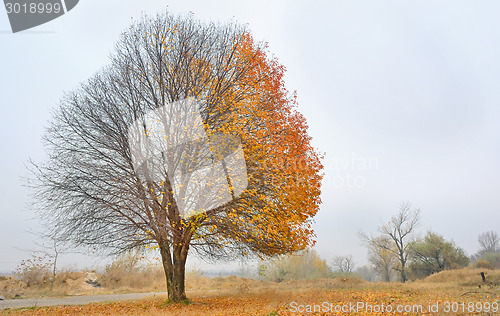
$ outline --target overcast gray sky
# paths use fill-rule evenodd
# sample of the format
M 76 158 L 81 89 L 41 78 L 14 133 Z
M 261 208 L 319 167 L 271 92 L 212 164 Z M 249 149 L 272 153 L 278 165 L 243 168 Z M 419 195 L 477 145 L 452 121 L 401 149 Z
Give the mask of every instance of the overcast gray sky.
M 72 90 L 109 62 L 108 57 L 121 31 L 144 12 L 152 14 L 168 9 L 173 13 L 193 12 L 199 19 L 226 21 L 232 19 L 249 26 L 256 39 L 267 41 L 271 51 L 287 69 L 286 81 L 288 90 L 297 90 L 300 111 L 307 117 L 314 146 L 326 154 L 322 207 L 316 218 L 317 250 L 329 262 L 334 255 L 352 254 L 359 265 L 367 262 L 366 253 L 357 236 L 359 230 L 373 232 L 396 212 L 401 201 L 409 201 L 422 211 L 421 233 L 429 229 L 452 239 L 470 254 L 477 250 L 477 234 L 490 230 L 500 231 L 500 57 L 500 18 L 500 2 L 490 1 L 250 1 L 183 1 L 82 0 L 72 11 L 57 19 L 27 31 L 12 34 L 6 12 L 0 7 L 0 132 L 2 153 L 0 159 L 0 271 L 14 269 L 21 259 L 30 255 L 18 249 L 32 248 L 34 237 L 26 232 L 37 229 L 38 224 L 31 209 L 21 178 L 27 174 L 25 165 L 29 158 L 40 161 L 44 158 L 40 139 L 51 111 L 65 92 Z M 64 264 L 90 264 L 94 259 L 83 259 L 75 255 L 65 255 Z

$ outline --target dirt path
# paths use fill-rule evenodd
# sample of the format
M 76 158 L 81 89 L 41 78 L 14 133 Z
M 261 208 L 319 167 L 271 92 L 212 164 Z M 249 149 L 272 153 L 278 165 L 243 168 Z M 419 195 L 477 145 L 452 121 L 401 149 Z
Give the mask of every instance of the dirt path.
M 101 295 L 75 296 L 60 298 L 35 298 L 0 300 L 0 310 L 8 308 L 12 309 L 16 308 L 38 306 L 74 305 L 82 305 L 96 302 L 129 300 L 142 298 L 150 296 L 162 295 L 167 294 L 162 292 L 152 292 L 148 293 L 139 293 L 121 294 Z

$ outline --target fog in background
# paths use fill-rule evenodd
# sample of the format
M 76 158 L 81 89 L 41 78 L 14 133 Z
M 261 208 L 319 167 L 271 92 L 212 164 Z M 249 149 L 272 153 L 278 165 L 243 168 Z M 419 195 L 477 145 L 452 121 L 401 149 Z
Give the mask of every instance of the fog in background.
M 21 33 L 12 34 L 6 12 L 0 7 L 0 132 L 2 151 L 0 162 L 0 271 L 11 271 L 30 253 L 21 249 L 36 249 L 32 242 L 37 238 L 28 232 L 41 228 L 30 205 L 27 189 L 22 186 L 28 160 L 42 161 L 44 157 L 41 138 L 52 111 L 66 91 L 71 91 L 109 62 L 109 56 L 120 33 L 143 14 L 161 13 L 166 9 L 173 13 L 193 14 L 199 19 L 221 21 L 235 20 L 248 26 L 257 40 L 267 41 L 271 51 L 287 69 L 286 80 L 288 90 L 297 90 L 299 109 L 307 118 L 314 146 L 325 155 L 325 178 L 322 191 L 323 204 L 316 218 L 317 252 L 329 262 L 333 256 L 352 254 L 358 266 L 367 263 L 366 251 L 357 235 L 358 231 L 373 232 L 396 212 L 401 201 L 409 201 L 422 211 L 421 235 L 430 229 L 452 239 L 470 254 L 478 250 L 477 235 L 490 229 L 500 232 L 500 168 L 498 164 L 500 156 L 500 45 L 498 40 L 500 3 L 491 1 L 316 1 L 181 1 L 83 0 L 72 10 L 60 18 Z M 80 268 L 104 264 L 100 259 L 67 253 L 61 257 L 61 264 Z M 219 265 L 202 265 L 207 269 L 219 269 Z M 188 262 L 199 262 L 191 257 Z

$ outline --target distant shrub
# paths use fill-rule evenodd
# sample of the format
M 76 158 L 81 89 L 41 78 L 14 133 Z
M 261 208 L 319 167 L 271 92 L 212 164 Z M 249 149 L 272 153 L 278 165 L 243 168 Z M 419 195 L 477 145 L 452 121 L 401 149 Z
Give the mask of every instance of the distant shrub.
M 486 266 L 483 268 L 492 269 L 500 269 L 500 252 L 486 252 L 481 255 L 481 256 L 476 262 L 476 267 L 479 267 L 478 264 L 479 263 Z
M 477 262 L 476 260 L 475 266 L 476 268 L 487 269 L 494 269 L 493 265 L 488 261 L 486 260 L 478 260 Z
M 197 279 L 197 278 L 201 278 L 205 276 L 205 273 L 198 267 L 193 267 L 191 268 L 186 270 L 185 274 L 186 278 Z
M 150 263 L 140 252 L 129 252 L 124 254 L 106 266 L 105 271 L 102 277 L 102 286 L 113 289 L 122 288 L 157 288 L 164 285 L 164 275 L 159 264 Z
M 258 274 L 268 280 L 279 282 L 287 280 L 297 280 L 319 278 L 326 278 L 331 277 L 332 273 L 325 260 L 321 259 L 315 250 L 309 249 L 293 254 L 284 256 L 259 265 L 258 270 Z
M 20 264 L 16 267 L 15 275 L 29 287 L 41 287 L 49 283 L 52 277 L 52 266 L 53 264 L 48 257 L 44 255 L 40 256 L 36 255 L 32 255 L 32 258 L 22 260 Z

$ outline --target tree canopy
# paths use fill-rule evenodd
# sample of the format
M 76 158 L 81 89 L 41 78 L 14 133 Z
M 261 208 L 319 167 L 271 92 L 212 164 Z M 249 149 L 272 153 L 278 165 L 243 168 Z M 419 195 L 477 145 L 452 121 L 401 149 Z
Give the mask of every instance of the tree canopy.
M 38 209 L 53 233 L 77 246 L 113 253 L 139 247 L 159 248 L 165 271 L 170 299 L 177 300 L 184 299 L 184 267 L 189 249 L 206 259 L 226 259 L 241 255 L 273 256 L 303 249 L 314 244 L 311 220 L 319 209 L 322 172 L 321 157 L 312 146 L 305 119 L 296 109 L 296 95 L 286 90 L 283 77 L 285 69 L 275 58 L 269 57 L 266 44 L 254 41 L 249 31 L 235 23 L 222 24 L 201 22 L 190 16 L 176 16 L 166 13 L 136 21 L 121 36 L 111 57 L 111 63 L 99 71 L 77 89 L 66 94 L 56 109 L 44 138 L 49 160 L 34 167 L 35 181 L 31 183 Z M 209 153 L 216 162 L 222 161 L 213 150 L 220 135 L 230 135 L 243 152 L 246 173 L 244 190 L 231 195 L 231 200 L 207 210 L 199 210 L 191 216 L 182 216 L 178 200 L 175 196 L 177 181 L 160 167 L 162 178 L 147 177 L 159 166 L 149 162 L 141 165 L 140 172 L 134 162 L 129 135 L 130 126 L 139 123 L 147 140 L 153 141 L 146 127 L 149 112 L 195 103 L 207 138 L 198 153 Z M 171 121 L 162 121 L 164 131 L 169 131 Z M 228 181 L 232 194 L 237 185 Z M 169 164 L 169 157 L 162 156 L 164 163 Z M 181 173 L 187 178 L 194 173 Z M 218 147 L 230 147 L 227 142 Z
M 416 277 L 423 277 L 445 270 L 460 268 L 468 265 L 469 259 L 464 250 L 456 246 L 453 242 L 447 241 L 440 235 L 429 231 L 423 240 L 418 241 L 412 244 L 410 248 L 410 262 L 409 267 L 412 273 Z

